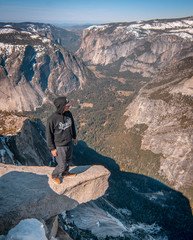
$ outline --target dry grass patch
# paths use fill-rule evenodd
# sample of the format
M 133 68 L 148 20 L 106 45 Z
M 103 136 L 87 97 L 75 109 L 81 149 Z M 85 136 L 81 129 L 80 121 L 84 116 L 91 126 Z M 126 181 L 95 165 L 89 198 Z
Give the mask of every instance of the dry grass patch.
M 91 103 L 84 103 L 80 104 L 81 109 L 86 107 L 87 108 L 93 108 L 93 104 Z
M 117 80 L 123 84 L 126 84 L 126 79 L 124 78 L 116 77 L 112 77 L 112 79 Z
M 9 135 L 7 134 L 15 135 L 20 131 L 21 131 L 24 121 L 28 118 L 27 117 L 19 116 L 12 114 L 5 113 L 1 113 L 0 116 L 0 134 L 3 135 Z
M 121 96 L 127 96 L 127 97 L 131 95 L 132 93 L 133 95 L 133 91 L 117 91 L 117 93 Z
M 84 123 L 83 121 L 81 124 L 80 122 L 80 127 L 82 127 L 86 125 L 85 121 Z
M 96 66 L 87 66 L 89 70 L 90 69 L 92 71 L 97 78 L 105 78 L 105 75 L 101 73 L 101 72 L 96 70 Z

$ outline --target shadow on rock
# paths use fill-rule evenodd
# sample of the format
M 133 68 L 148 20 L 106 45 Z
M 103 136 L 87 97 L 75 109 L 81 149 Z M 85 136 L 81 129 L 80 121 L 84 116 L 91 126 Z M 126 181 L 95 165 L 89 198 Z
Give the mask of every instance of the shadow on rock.
M 85 172 L 90 168 L 92 167 L 90 166 L 81 166 L 73 168 L 70 172 L 71 173 L 79 174 Z
M 77 206 L 79 204 L 74 200 L 69 198 L 63 195 L 59 195 L 49 187 L 48 178 L 46 175 L 39 175 L 32 173 L 20 172 L 16 171 L 12 171 L 4 175 L 0 179 L 0 187 L 1 191 L 0 200 L 0 234 L 5 234 L 21 220 L 27 218 L 35 218 L 40 220 L 42 219 L 46 220 L 55 215 L 59 214 L 67 209 L 71 209 Z

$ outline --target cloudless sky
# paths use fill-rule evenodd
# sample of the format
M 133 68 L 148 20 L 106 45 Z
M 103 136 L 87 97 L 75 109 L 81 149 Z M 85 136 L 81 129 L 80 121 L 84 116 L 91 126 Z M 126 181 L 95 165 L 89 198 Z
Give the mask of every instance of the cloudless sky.
M 16 22 L 29 21 L 51 23 L 74 23 L 72 24 L 100 23 L 119 22 L 156 19 L 167 18 L 176 18 L 193 16 L 193 0 L 144 0 L 72 0 L 0 0 L 0 22 Z

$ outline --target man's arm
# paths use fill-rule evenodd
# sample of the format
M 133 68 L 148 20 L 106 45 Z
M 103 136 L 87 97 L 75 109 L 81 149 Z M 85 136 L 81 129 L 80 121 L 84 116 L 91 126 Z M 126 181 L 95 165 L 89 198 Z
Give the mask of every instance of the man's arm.
M 54 128 L 53 123 L 50 118 L 47 120 L 46 131 L 46 135 L 47 145 L 51 152 L 54 150 L 56 150 L 56 147 L 54 141 Z

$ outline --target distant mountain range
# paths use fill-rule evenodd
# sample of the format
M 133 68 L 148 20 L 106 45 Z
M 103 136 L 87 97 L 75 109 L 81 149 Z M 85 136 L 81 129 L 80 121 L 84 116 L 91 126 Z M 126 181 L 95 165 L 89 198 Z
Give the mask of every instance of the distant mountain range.
M 64 27 L 60 27 L 52 25 L 53 24 L 36 23 L 30 22 L 14 23 L 10 22 L 11 23 L 6 23 L 0 22 L 0 28 L 4 28 L 7 26 L 11 26 L 19 30 L 27 31 L 36 33 L 41 34 L 53 40 L 67 49 L 74 52 L 80 47 L 81 41 L 81 36 L 82 26 L 80 31 L 70 31 L 70 29 L 64 29 Z

